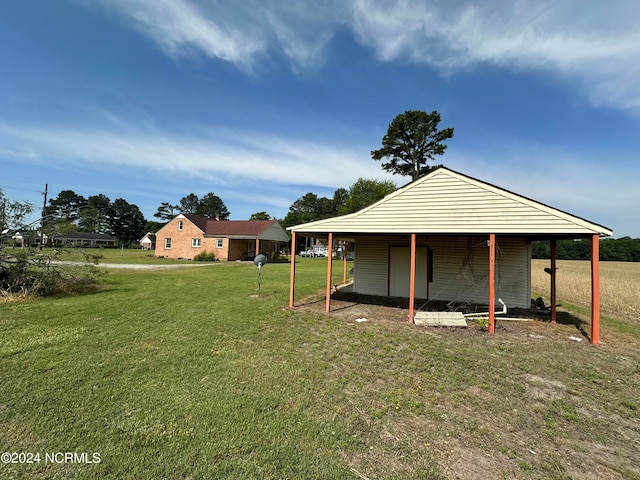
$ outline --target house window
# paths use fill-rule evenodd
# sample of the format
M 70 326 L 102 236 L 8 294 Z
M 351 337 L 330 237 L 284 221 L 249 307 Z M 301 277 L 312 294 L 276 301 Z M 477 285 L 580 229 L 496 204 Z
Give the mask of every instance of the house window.
M 223 239 L 217 239 L 216 247 L 219 248 L 223 248 Z
M 199 238 L 192 238 L 192 247 L 197 248 L 199 248 L 201 245 L 201 239 Z
M 168 237 L 166 238 L 165 239 L 165 249 L 170 249 L 171 247 L 171 239 L 172 238 Z
M 178 229 L 179 231 L 183 230 L 183 220 L 179 220 L 178 223 Z

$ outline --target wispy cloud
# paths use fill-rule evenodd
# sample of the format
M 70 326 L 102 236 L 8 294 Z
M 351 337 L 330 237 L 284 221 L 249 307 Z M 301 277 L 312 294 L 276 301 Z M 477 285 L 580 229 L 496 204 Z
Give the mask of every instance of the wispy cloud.
M 134 26 L 155 41 L 165 53 L 174 58 L 198 54 L 231 62 L 243 68 L 250 68 L 255 61 L 256 56 L 266 50 L 267 46 L 260 31 L 240 22 L 226 22 L 212 11 L 203 10 L 196 4 L 187 0 L 98 0 L 98 3 L 114 9 L 131 21 Z
M 392 6 L 388 3 L 354 0 L 352 4 L 353 28 L 362 43 L 371 47 L 382 61 L 403 60 L 428 64 L 447 74 L 485 64 L 491 64 L 510 70 L 541 70 L 561 75 L 583 87 L 594 103 L 611 105 L 621 108 L 640 109 L 640 32 L 637 27 L 640 17 L 640 10 L 634 1 L 621 1 L 609 4 L 596 1 L 534 2 L 496 0 L 480 4 L 440 2 L 422 2 L 406 0 Z
M 200 137 L 182 136 L 160 131 L 136 131 L 128 127 L 125 134 L 122 130 L 91 129 L 56 127 L 12 126 L 0 123 L 0 140 L 7 158 L 27 160 L 34 164 L 49 158 L 59 159 L 58 164 L 69 166 L 89 164 L 135 167 L 167 173 L 184 174 L 199 178 L 206 177 L 220 185 L 259 180 L 266 182 L 332 188 L 349 185 L 372 166 L 368 151 L 365 147 L 328 145 L 252 132 L 239 132 L 219 128 L 204 139 Z
M 322 63 L 332 36 L 340 28 L 351 30 L 359 43 L 370 49 L 381 62 L 406 61 L 428 65 L 447 75 L 482 65 L 491 65 L 510 70 L 535 70 L 555 74 L 580 87 L 593 103 L 640 111 L 640 12 L 636 0 L 618 0 L 614 3 L 595 0 L 540 1 L 488 0 L 482 3 L 411 0 L 392 2 L 381 0 L 332 0 L 308 2 L 281 0 L 250 0 L 233 4 L 216 0 L 95 0 L 114 10 L 150 38 L 172 58 L 198 54 L 231 62 L 246 70 L 253 70 L 256 64 L 274 52 L 288 57 L 295 70 L 318 66 Z

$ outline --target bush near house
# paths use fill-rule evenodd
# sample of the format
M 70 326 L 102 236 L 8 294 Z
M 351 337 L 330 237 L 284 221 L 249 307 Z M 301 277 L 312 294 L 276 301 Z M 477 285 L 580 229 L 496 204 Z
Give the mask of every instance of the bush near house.
M 216 261 L 215 253 L 211 252 L 202 252 L 194 256 L 193 260 L 196 261 Z

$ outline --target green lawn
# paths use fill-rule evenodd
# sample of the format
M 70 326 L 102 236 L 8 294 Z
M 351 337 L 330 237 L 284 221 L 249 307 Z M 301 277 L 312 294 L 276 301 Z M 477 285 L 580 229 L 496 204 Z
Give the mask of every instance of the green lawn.
M 347 308 L 328 315 L 322 314 L 322 294 L 326 262 L 307 258 L 298 263 L 296 297 L 304 307 L 287 310 L 289 264 L 269 264 L 263 269 L 261 296 L 256 295 L 257 268 L 250 264 L 217 264 L 208 268 L 147 271 L 108 271 L 106 289 L 91 295 L 0 305 L 0 451 L 42 453 L 40 464 L 0 464 L 0 478 L 58 479 L 75 478 L 197 479 L 404 478 L 639 478 L 640 403 L 636 386 L 640 384 L 640 355 L 637 343 L 596 347 L 566 339 L 573 326 L 544 324 L 508 326 L 492 337 L 476 331 L 428 330 L 384 319 L 355 324 Z M 44 452 L 99 452 L 100 464 L 45 463 Z M 334 279 L 339 282 L 343 271 L 336 265 Z
M 100 263 L 133 264 L 160 265 L 165 265 L 187 263 L 191 261 L 154 257 L 154 250 L 132 249 L 100 248 L 68 248 L 59 250 L 59 255 L 61 260 L 74 261 L 83 261 L 94 256 L 98 257 Z

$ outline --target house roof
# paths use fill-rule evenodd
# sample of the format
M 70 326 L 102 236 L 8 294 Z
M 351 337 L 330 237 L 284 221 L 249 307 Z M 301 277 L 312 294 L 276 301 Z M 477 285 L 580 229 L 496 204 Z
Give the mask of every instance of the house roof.
M 151 232 L 147 232 L 139 241 L 140 242 L 142 242 L 146 240 L 152 242 L 154 242 L 156 238 L 156 234 Z
M 91 240 L 112 241 L 116 241 L 116 238 L 109 234 L 105 233 L 79 232 L 76 232 L 63 235 L 58 235 L 54 236 L 54 239 L 61 240 Z
M 330 232 L 340 234 L 404 234 L 411 233 L 434 234 L 510 234 L 540 236 L 563 236 L 576 238 L 596 234 L 607 236 L 613 233 L 608 228 L 493 185 L 440 166 L 427 175 L 399 189 L 366 208 L 351 214 L 289 227 L 291 231 L 301 234 L 322 234 Z
M 219 221 L 212 219 L 191 214 L 182 215 L 199 228 L 206 236 L 219 237 L 242 238 L 278 241 L 289 242 L 289 237 L 277 220 L 223 220 Z

